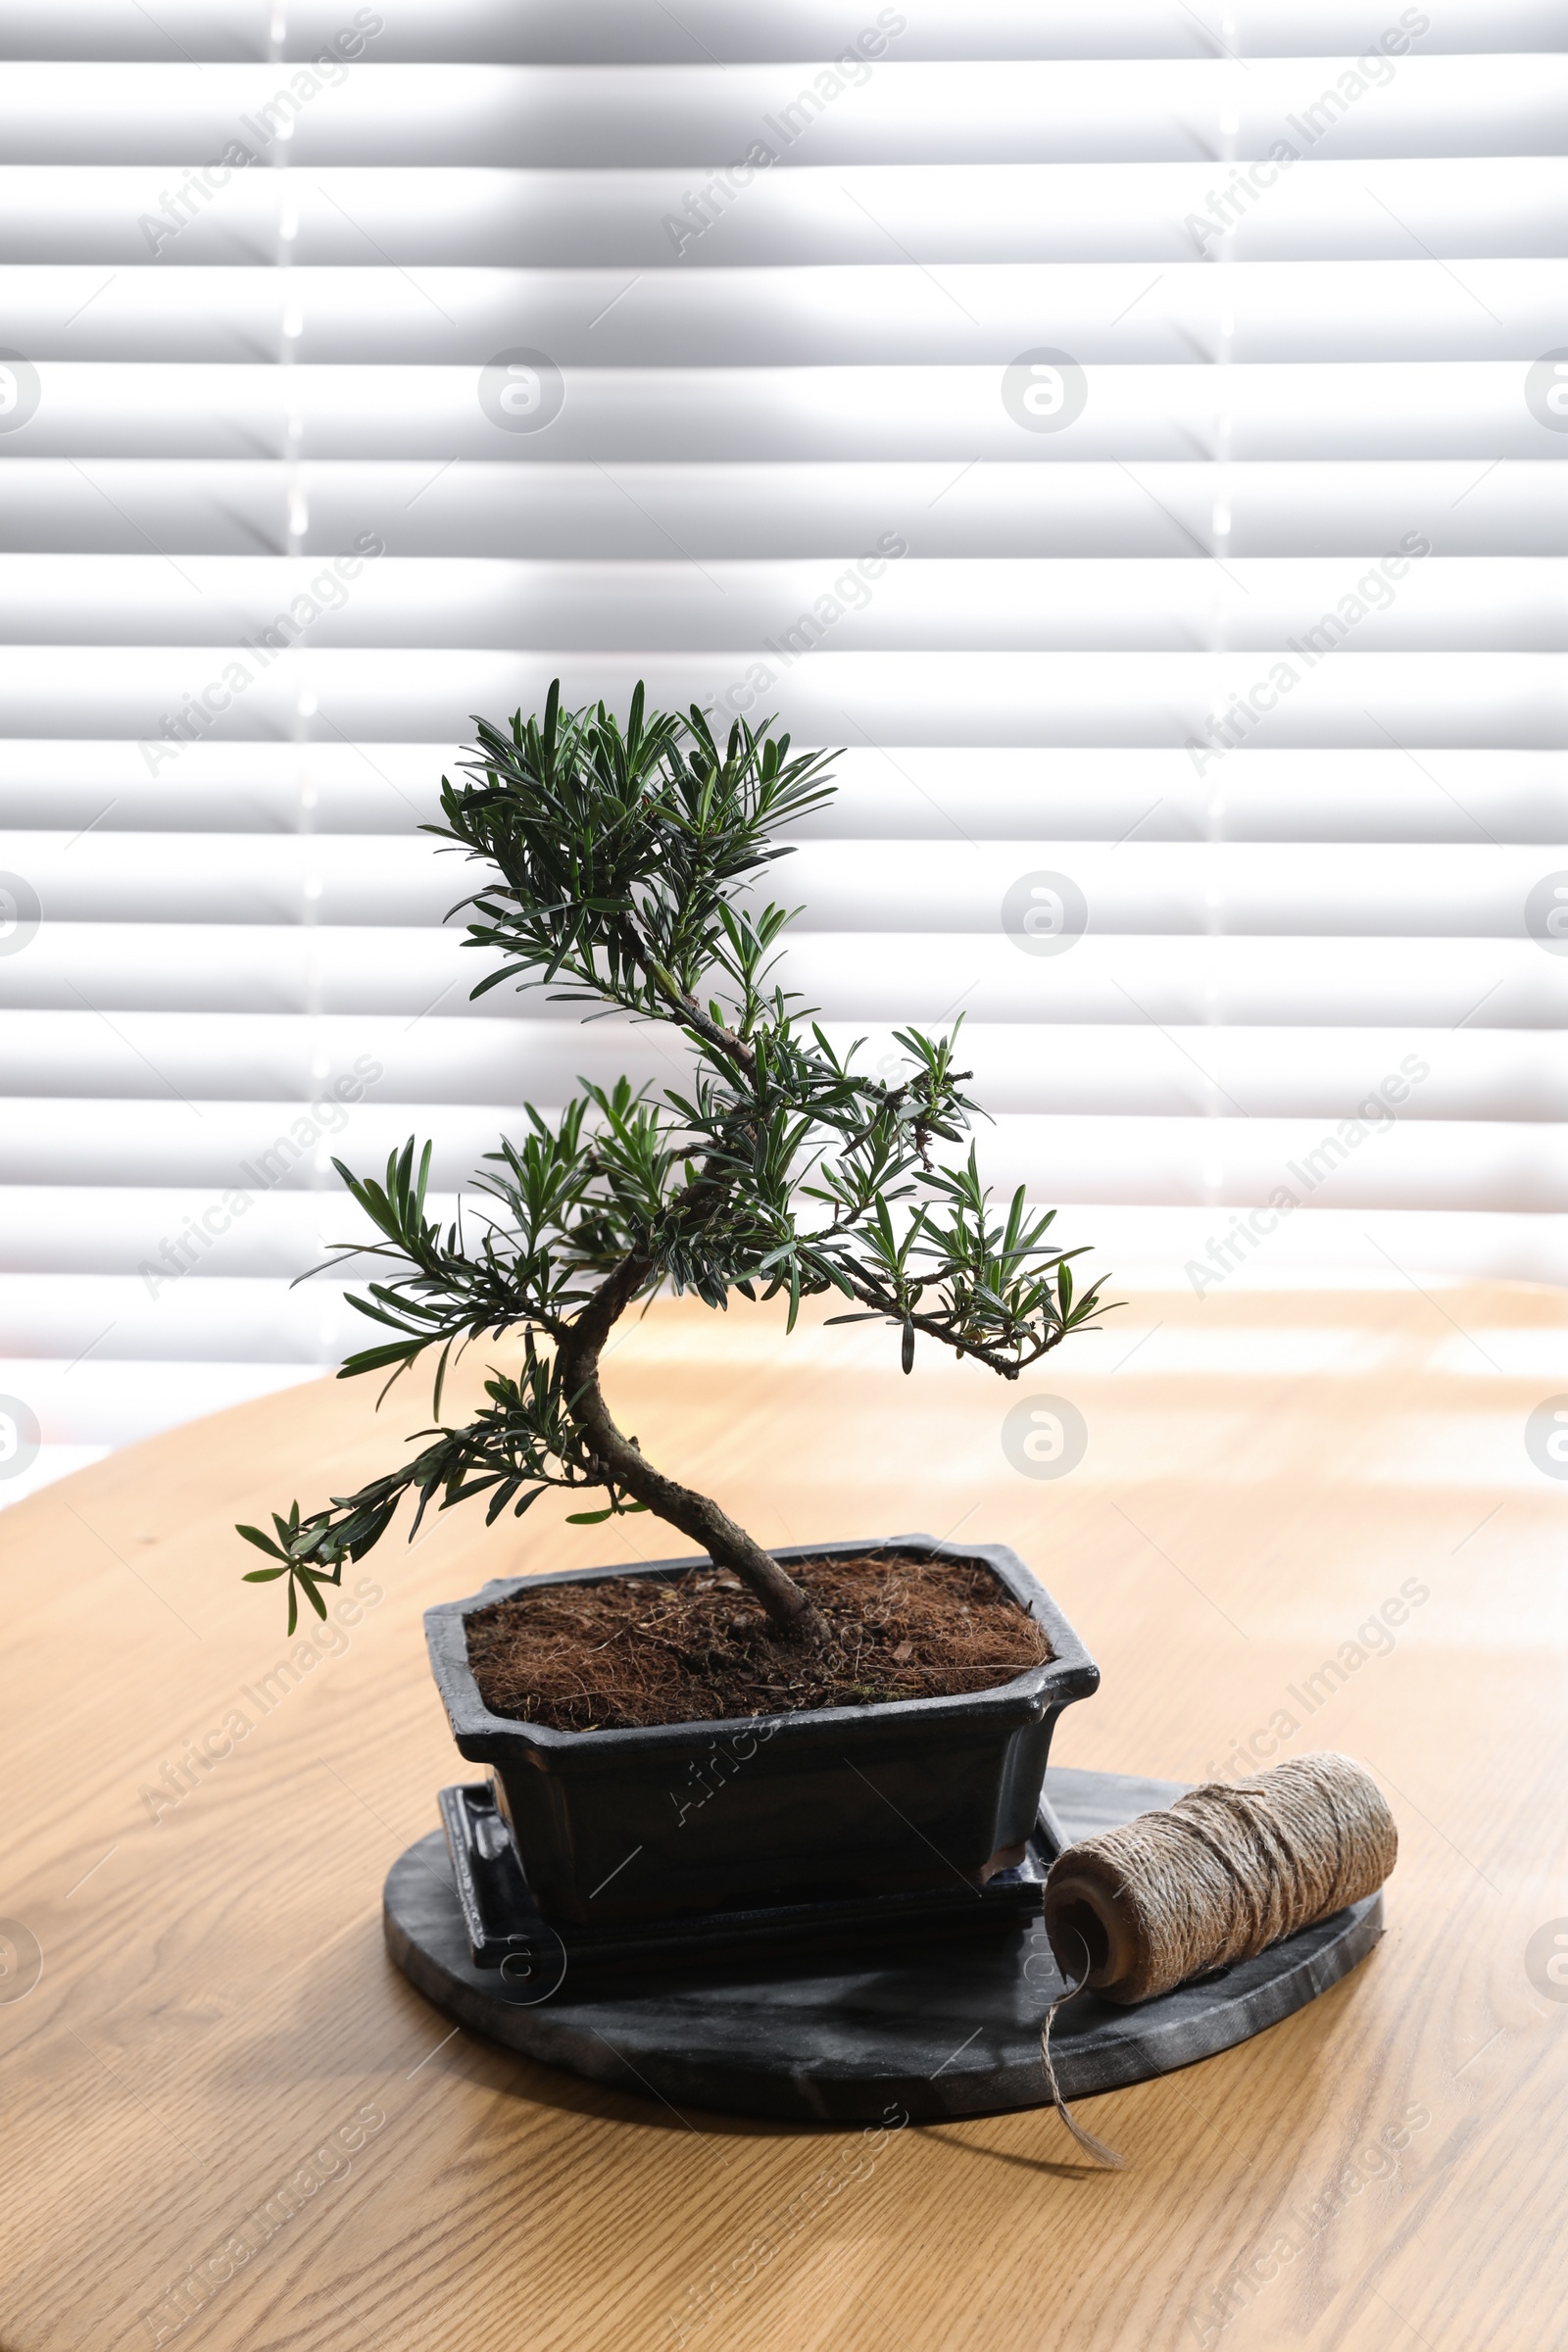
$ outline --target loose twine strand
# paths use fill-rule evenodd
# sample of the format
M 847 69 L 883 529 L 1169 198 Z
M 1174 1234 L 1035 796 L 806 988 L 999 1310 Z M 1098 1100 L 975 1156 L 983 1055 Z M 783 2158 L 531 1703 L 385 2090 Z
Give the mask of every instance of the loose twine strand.
M 1173 1804 L 1065 1849 L 1053 1867 L 1045 1892 L 1045 1924 L 1068 1988 L 1052 2003 L 1041 2031 L 1042 2057 L 1053 2103 L 1075 2141 L 1102 2162 L 1119 2168 L 1125 2160 L 1076 2124 L 1060 2094 L 1049 2041 L 1057 2010 L 1088 1987 L 1124 2006 L 1153 1998 L 1196 1977 L 1246 1959 L 1375 1891 L 1392 1872 L 1397 1856 L 1396 1828 L 1377 1785 L 1359 1765 L 1328 1750 L 1297 1758 L 1238 1784 L 1206 1784 L 1183 1794 Z M 1069 1889 L 1111 1922 L 1110 1956 L 1096 1966 L 1082 1934 L 1053 1913 L 1053 1889 L 1065 1898 Z
M 1055 2110 L 1072 2138 L 1092 2157 L 1108 2169 L 1125 2169 L 1127 2159 L 1077 2122 L 1060 2091 L 1050 2047 L 1051 2030 L 1058 2009 L 1084 1989 L 1085 1978 L 1071 1984 L 1049 2006 L 1041 2033 L 1041 2050 L 1048 2087 Z

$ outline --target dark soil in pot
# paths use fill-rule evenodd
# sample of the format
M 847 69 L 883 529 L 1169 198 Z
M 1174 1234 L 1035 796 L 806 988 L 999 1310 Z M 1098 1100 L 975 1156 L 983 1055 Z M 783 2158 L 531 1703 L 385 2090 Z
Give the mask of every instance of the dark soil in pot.
M 521 1591 L 466 1618 L 468 1659 L 485 1705 L 496 1714 L 564 1731 L 614 1730 L 954 1695 L 989 1690 L 1051 1658 L 1047 1633 L 983 1563 L 886 1552 L 843 1558 L 790 1560 L 790 1569 L 829 1624 L 833 1646 L 808 1650 L 773 1640 L 758 1606 L 734 1575 L 706 1566 L 672 1579 L 620 1579 Z

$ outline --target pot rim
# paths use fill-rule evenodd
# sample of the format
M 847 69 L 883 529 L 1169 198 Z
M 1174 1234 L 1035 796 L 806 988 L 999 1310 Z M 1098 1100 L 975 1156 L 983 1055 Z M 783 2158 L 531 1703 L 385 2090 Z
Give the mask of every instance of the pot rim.
M 432 1606 L 423 1613 L 431 1668 L 460 1753 L 470 1760 L 506 1763 L 528 1761 L 544 1769 L 602 1763 L 608 1769 L 716 1738 L 744 1737 L 764 1722 L 792 1743 L 853 1740 L 912 1719 L 935 1731 L 979 1715 L 1022 1726 L 1097 1690 L 1100 1671 L 1052 1595 L 1014 1550 L 1007 1545 L 946 1542 L 917 1534 L 768 1547 L 779 1562 L 826 1556 L 845 1558 L 897 1548 L 921 1557 L 984 1562 L 1048 1634 L 1053 1655 L 988 1690 L 767 1714 L 692 1719 L 671 1724 L 568 1732 L 492 1713 L 481 1696 L 468 1660 L 466 1619 L 480 1608 L 523 1591 L 629 1577 L 667 1577 L 713 1564 L 706 1553 L 490 1580 L 477 1593 Z

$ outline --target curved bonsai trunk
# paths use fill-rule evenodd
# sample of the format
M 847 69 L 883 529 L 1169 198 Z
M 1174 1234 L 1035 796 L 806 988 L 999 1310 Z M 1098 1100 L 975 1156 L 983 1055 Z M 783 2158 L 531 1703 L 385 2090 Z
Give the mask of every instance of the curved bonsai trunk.
M 600 1461 L 637 1501 L 699 1544 L 715 1563 L 731 1569 L 760 1604 L 776 1636 L 799 1643 L 825 1640 L 827 1625 L 803 1590 L 715 1501 L 661 1473 L 647 1461 L 636 1443 L 619 1431 L 603 1397 L 598 1375 L 599 1354 L 609 1329 L 636 1288 L 636 1269 L 630 1265 L 617 1271 L 578 1318 L 558 1351 L 569 1416 Z

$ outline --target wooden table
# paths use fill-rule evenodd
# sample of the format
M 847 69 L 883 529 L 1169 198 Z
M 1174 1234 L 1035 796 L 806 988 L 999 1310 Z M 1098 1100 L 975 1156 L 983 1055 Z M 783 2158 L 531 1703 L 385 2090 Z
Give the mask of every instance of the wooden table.
M 783 1334 L 772 1316 L 662 1306 L 622 1341 L 606 1378 L 653 1456 L 713 1487 L 765 1541 L 958 1529 L 1014 1544 L 1050 1583 L 1104 1668 L 1101 1694 L 1063 1719 L 1061 1762 L 1191 1779 L 1239 1765 L 1239 1749 L 1344 1748 L 1383 1779 L 1403 1841 L 1383 1944 L 1344 1985 L 1242 2049 L 1085 2108 L 1131 2160 L 1120 2176 L 1087 2169 L 1048 2112 L 891 2132 L 880 2142 L 668 2110 L 548 2072 L 449 2029 L 390 1966 L 380 1945 L 380 1883 L 459 1766 L 423 1659 L 419 1610 L 498 1573 L 615 1557 L 614 1538 L 545 1517 L 487 1536 L 471 1506 L 372 1556 L 360 1607 L 310 1654 L 284 1642 L 275 1589 L 244 1586 L 232 1521 L 357 1483 L 427 1417 L 415 1394 L 371 1421 L 367 1385 L 309 1385 L 126 1450 L 3 1513 L 5 1828 L 0 2328 L 5 2352 L 159 2346 L 624 2352 L 687 2342 L 729 2352 L 1297 2345 L 1534 2352 L 1564 2341 L 1568 1984 L 1552 1981 L 1550 1923 L 1568 1913 L 1563 1525 L 1568 1494 L 1526 1455 L 1526 1416 L 1568 1384 L 1568 1298 L 1498 1284 L 1344 1293 L 1149 1295 L 1024 1385 L 1076 1401 L 1091 1433 L 1082 1466 L 1054 1482 L 1020 1477 L 1001 1451 L 1001 1420 L 1018 1396 L 971 1367 L 923 1360 L 905 1382 L 880 1329 Z M 1402 1592 L 1410 1605 L 1387 1640 L 1372 1628 Z

